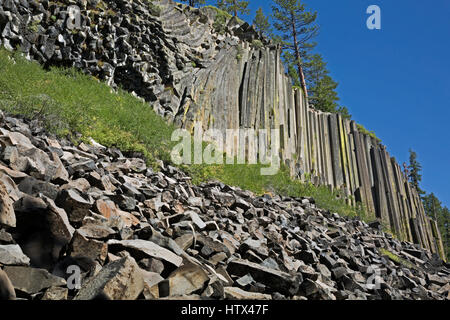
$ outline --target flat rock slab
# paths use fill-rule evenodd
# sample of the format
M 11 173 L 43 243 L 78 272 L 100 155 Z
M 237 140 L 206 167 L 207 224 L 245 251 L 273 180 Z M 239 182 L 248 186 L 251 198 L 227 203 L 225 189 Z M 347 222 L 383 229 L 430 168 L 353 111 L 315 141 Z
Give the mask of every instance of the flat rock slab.
M 24 292 L 28 294 L 34 294 L 39 292 L 45 289 L 56 286 L 57 287 L 66 286 L 66 281 L 62 278 L 50 274 L 47 270 L 28 267 L 16 266 L 8 266 L 4 268 L 4 269 L 15 289 Z
M 15 292 L 14 287 L 6 273 L 1 269 L 0 270 L 0 300 L 15 300 L 16 296 Z
M 116 233 L 113 229 L 107 226 L 105 226 L 97 224 L 88 224 L 83 226 L 77 230 L 80 234 L 87 238 L 96 239 L 106 239 Z
M 115 240 L 109 240 L 108 243 L 109 246 L 120 246 L 124 248 L 127 248 L 139 251 L 150 257 L 151 257 L 166 261 L 178 267 L 183 263 L 183 259 L 171 251 L 160 246 L 150 241 L 142 240 L 121 240 L 123 241 Z
M 0 182 L 0 225 L 4 225 L 10 227 L 16 227 L 16 218 L 13 206 L 13 201 L 9 196 L 7 189 L 5 185 L 1 180 Z
M 294 276 L 284 272 L 267 268 L 255 263 L 239 259 L 234 259 L 229 264 L 227 270 L 231 275 L 235 275 L 241 277 L 250 274 L 256 281 L 268 286 L 268 289 L 273 292 L 279 292 L 288 295 L 295 295 L 302 281 L 302 278 L 300 274 Z
M 19 245 L 0 245 L 0 264 L 14 266 L 27 266 L 30 264 L 30 260 L 22 251 Z
M 207 273 L 199 266 L 193 263 L 186 263 L 176 270 L 168 277 L 169 285 L 169 296 L 184 296 L 192 294 L 204 287 L 206 282 L 209 281 L 209 277 Z
M 97 260 L 103 264 L 107 257 L 108 250 L 108 246 L 106 243 L 96 240 L 87 238 L 77 231 L 76 230 L 73 237 L 69 247 L 69 251 L 71 256 L 75 257 L 79 256 L 81 257 L 85 257 L 89 258 L 93 260 Z
M 224 289 L 225 297 L 226 299 L 231 300 L 272 300 L 272 299 L 271 295 L 259 293 L 249 292 L 243 290 L 239 288 L 233 287 L 225 287 Z
M 144 286 L 144 279 L 140 269 L 133 258 L 129 257 L 126 257 L 110 263 L 102 268 L 100 272 L 86 283 L 80 290 L 74 299 L 75 300 L 92 300 L 101 296 L 107 299 L 116 300 L 136 300 L 143 290 Z
M 67 300 L 68 298 L 68 288 L 58 287 L 49 287 L 51 288 L 47 289 L 42 299 L 43 300 L 53 300 L 51 301 Z

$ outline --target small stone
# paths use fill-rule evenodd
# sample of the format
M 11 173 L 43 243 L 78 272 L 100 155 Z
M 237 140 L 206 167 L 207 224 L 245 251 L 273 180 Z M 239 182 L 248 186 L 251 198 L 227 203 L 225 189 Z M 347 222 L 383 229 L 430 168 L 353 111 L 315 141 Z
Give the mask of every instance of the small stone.
M 66 282 L 63 278 L 57 277 L 51 274 L 46 270 L 28 267 L 16 266 L 8 266 L 4 268 L 4 269 L 15 289 L 24 292 L 28 294 L 34 294 L 39 292 L 44 289 L 54 286 L 60 287 L 66 285 Z
M 98 274 L 86 282 L 75 297 L 74 300 L 91 300 L 95 299 L 122 300 L 136 300 L 144 289 L 144 278 L 140 269 L 133 258 L 129 257 L 125 257 L 121 259 L 110 263 L 103 267 Z
M 0 180 L 0 225 L 4 225 L 10 227 L 16 227 L 16 218 L 13 206 L 13 202 L 11 198 L 10 198 L 5 185 L 4 185 L 3 181 Z
M 171 274 L 168 278 L 170 288 L 169 293 L 170 296 L 182 296 L 189 295 L 198 291 L 203 288 L 205 284 L 209 279 L 208 274 L 199 266 L 185 261 L 185 263 Z
M 68 298 L 68 288 L 56 287 L 51 287 L 47 289 L 43 297 L 42 296 L 42 300 L 50 300 L 54 301 L 67 300 Z
M 140 252 L 145 255 L 162 260 L 166 261 L 177 267 L 179 267 L 182 263 L 183 259 L 174 253 L 150 241 L 140 240 L 121 240 L 123 241 L 115 240 L 109 240 L 108 245 L 112 247 L 119 247 L 125 249 L 131 249 Z
M 30 259 L 25 255 L 23 253 L 19 245 L 0 245 L 0 264 L 6 265 L 27 266 L 30 264 Z
M 233 287 L 225 287 L 224 289 L 225 297 L 226 299 L 231 300 L 272 300 L 272 299 L 271 295 L 258 293 L 250 292 L 245 291 L 239 288 Z
M 267 286 L 270 291 L 275 292 L 277 291 L 283 294 L 289 295 L 291 296 L 297 293 L 299 286 L 302 281 L 302 277 L 300 273 L 295 276 L 277 270 L 269 269 L 258 264 L 239 259 L 235 259 L 230 262 L 227 269 L 232 275 L 243 276 L 249 274 L 257 281 Z
M 89 211 L 92 207 L 92 203 L 90 199 L 81 196 L 79 192 L 74 189 L 67 190 L 63 190 L 58 196 L 55 202 L 59 207 L 63 208 L 67 212 L 69 216 L 69 220 L 74 223 L 78 223 L 82 221 L 89 213 Z
M 196 212 L 192 211 L 188 211 L 184 213 L 187 214 L 189 214 L 192 221 L 200 230 L 203 230 L 206 226 L 205 222 L 200 218 Z
M 180 248 L 185 251 L 193 245 L 194 241 L 194 237 L 190 232 L 189 234 L 185 234 L 175 239 L 175 241 Z
M 95 239 L 100 240 L 106 239 L 115 234 L 116 232 L 111 228 L 107 226 L 96 224 L 86 224 L 77 230 L 80 234 L 87 238 Z
M 73 236 L 72 240 L 69 246 L 69 252 L 72 257 L 86 257 L 98 261 L 102 264 L 104 263 L 107 257 L 108 250 L 108 246 L 107 244 L 97 240 L 89 239 L 84 236 L 80 232 L 76 231 Z

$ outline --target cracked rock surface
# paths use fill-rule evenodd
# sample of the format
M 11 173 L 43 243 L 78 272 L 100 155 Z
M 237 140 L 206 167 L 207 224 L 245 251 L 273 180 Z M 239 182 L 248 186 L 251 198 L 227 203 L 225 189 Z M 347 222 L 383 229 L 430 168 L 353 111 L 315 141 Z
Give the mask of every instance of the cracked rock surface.
M 82 144 L 78 146 L 45 133 L 36 121 L 14 118 L 1 114 L 0 157 L 0 180 L 9 192 L 1 192 L 0 239 L 0 298 L 40 300 L 65 299 L 180 299 L 184 298 L 213 299 L 326 299 L 334 300 L 355 299 L 432 299 L 441 300 L 450 298 L 450 267 L 434 255 L 411 243 L 401 242 L 357 219 L 349 219 L 316 207 L 314 199 L 276 196 L 260 196 L 215 181 L 194 186 L 189 177 L 177 169 L 161 162 L 158 173 L 146 166 L 142 159 L 125 157 L 119 150 Z M 73 286 L 73 268 L 79 270 L 79 286 Z M 37 153 L 42 158 L 38 167 L 33 159 Z M 9 157 L 11 147 L 18 151 L 15 158 Z M 21 167 L 15 166 L 18 161 L 28 164 Z M 106 179 L 108 184 L 98 183 Z

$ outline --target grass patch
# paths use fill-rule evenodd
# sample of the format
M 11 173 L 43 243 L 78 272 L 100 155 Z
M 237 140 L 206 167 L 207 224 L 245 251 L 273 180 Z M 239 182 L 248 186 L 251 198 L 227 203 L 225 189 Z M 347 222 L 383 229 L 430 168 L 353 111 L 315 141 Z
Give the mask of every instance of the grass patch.
M 27 61 L 18 54 L 12 54 L 4 50 L 0 51 L 0 109 L 15 115 L 21 115 L 42 121 L 47 130 L 60 136 L 66 136 L 76 143 L 82 141 L 88 142 L 89 137 L 108 147 L 115 146 L 124 151 L 136 151 L 142 153 L 151 165 L 155 167 L 157 158 L 170 163 L 170 153 L 176 142 L 170 141 L 174 127 L 166 123 L 164 119 L 157 115 L 148 104 L 122 90 L 114 92 L 106 84 L 72 69 L 53 68 L 47 72 L 39 64 Z M 318 187 L 311 184 L 292 180 L 287 169 L 282 167 L 275 176 L 261 176 L 260 171 L 263 165 L 194 165 L 181 167 L 193 178 L 194 184 L 212 180 L 218 180 L 230 185 L 240 187 L 260 195 L 266 193 L 278 194 L 295 197 L 308 196 L 313 197 L 320 208 L 351 217 L 365 217 L 363 208 L 350 206 L 337 192 L 331 192 L 326 186 Z M 81 138 L 75 133 L 81 133 Z
M 252 41 L 252 46 L 255 48 L 260 49 L 264 47 L 264 45 L 262 41 L 257 39 L 256 39 Z
M 226 30 L 227 23 L 233 18 L 233 16 L 227 12 L 220 9 L 216 7 L 209 5 L 202 8 L 203 9 L 211 9 L 215 11 L 216 15 L 215 20 L 213 24 L 213 27 L 216 32 L 220 34 L 224 34 Z M 239 24 L 243 24 L 244 22 L 243 20 L 237 17 Z
M 416 266 L 412 263 L 406 260 L 401 258 L 395 254 L 386 249 L 382 248 L 380 248 L 380 254 L 386 256 L 391 260 L 396 263 L 408 268 L 418 270 L 417 266 Z
M 370 131 L 366 129 L 363 125 L 359 124 L 357 124 L 358 131 L 361 133 L 368 135 L 372 138 L 376 140 L 379 143 L 381 143 L 382 140 L 377 137 L 374 131 Z
M 109 86 L 96 80 L 92 77 L 70 69 L 53 68 L 47 72 L 36 63 L 30 63 L 18 54 L 11 54 L 3 50 L 0 54 L 0 108 L 12 114 L 19 115 L 41 120 L 49 131 L 61 136 L 68 136 L 77 143 L 75 132 L 79 133 L 85 138 L 91 137 L 98 142 L 108 146 L 115 146 L 124 151 L 139 151 L 153 164 L 157 158 L 168 161 L 171 148 L 170 136 L 174 128 L 169 125 L 150 108 L 148 104 L 141 101 L 125 91 L 121 90 L 115 93 Z
M 364 209 L 360 204 L 356 207 L 348 205 L 338 192 L 332 192 L 325 186 L 316 186 L 311 183 L 304 183 L 298 180 L 292 180 L 287 167 L 282 167 L 278 173 L 272 176 L 261 176 L 260 171 L 263 165 L 234 164 L 236 165 L 212 165 L 208 166 L 202 165 L 197 165 L 185 166 L 182 168 L 193 177 L 194 184 L 209 180 L 217 179 L 226 184 L 237 186 L 245 190 L 250 190 L 258 195 L 269 194 L 279 194 L 292 197 L 297 197 L 301 196 L 314 198 L 318 207 L 329 211 L 338 213 L 343 216 L 352 217 L 359 217 L 365 221 L 366 214 Z

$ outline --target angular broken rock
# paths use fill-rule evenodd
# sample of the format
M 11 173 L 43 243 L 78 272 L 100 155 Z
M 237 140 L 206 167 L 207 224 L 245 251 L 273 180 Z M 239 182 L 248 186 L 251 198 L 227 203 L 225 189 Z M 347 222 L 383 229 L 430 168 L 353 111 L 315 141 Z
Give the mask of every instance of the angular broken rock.
M 171 251 L 160 246 L 150 241 L 142 240 L 121 240 L 123 241 L 115 240 L 110 240 L 106 243 L 112 248 L 116 247 L 120 247 L 124 249 L 130 249 L 144 255 L 166 261 L 178 267 L 183 263 L 183 259 Z
M 0 179 L 0 225 L 4 225 L 10 227 L 16 227 L 16 218 L 13 206 L 13 202 L 11 198 L 10 198 L 6 187 L 2 181 Z
M 66 211 L 56 206 L 53 200 L 44 196 L 43 199 L 47 206 L 47 220 L 50 225 L 50 231 L 56 236 L 63 239 L 68 242 L 71 238 L 75 230 L 71 225 L 68 217 Z
M 51 180 L 59 184 L 67 183 L 69 180 L 69 175 L 58 155 L 54 152 L 52 152 L 52 157 L 55 167 L 54 175 L 53 176 Z
M 121 259 L 114 261 L 103 267 L 99 273 L 85 283 L 73 300 L 92 300 L 102 298 L 102 299 L 117 300 L 136 300 L 144 289 L 144 279 L 140 269 L 133 258 L 129 257 L 125 257 Z
M 279 292 L 283 294 L 292 296 L 296 294 L 300 285 L 303 280 L 301 274 L 292 275 L 281 271 L 267 268 L 255 263 L 239 259 L 231 260 L 228 266 L 227 270 L 231 275 L 235 275 L 241 277 L 249 274 L 257 281 L 267 286 L 270 292 Z
M 185 251 L 186 250 L 192 246 L 194 242 L 194 238 L 193 234 L 189 233 L 181 236 L 176 239 L 175 240 L 175 241 L 180 248 Z
M 10 176 L 3 174 L 0 170 L 0 180 L 4 185 L 9 196 L 13 202 L 17 201 L 18 200 L 23 196 L 22 193 L 14 181 Z
M 104 242 L 92 239 L 89 239 L 84 236 L 80 232 L 76 231 L 69 246 L 69 252 L 72 257 L 86 257 L 91 259 L 96 260 L 103 264 L 107 258 L 108 250 L 108 245 Z
M 11 177 L 11 178 L 16 179 L 24 178 L 28 176 L 27 174 L 20 171 L 14 170 L 7 167 L 1 164 L 0 165 L 0 172 L 5 174 Z
M 67 300 L 68 298 L 68 288 L 56 287 L 51 287 L 47 289 L 43 297 L 42 296 L 42 300 L 53 300 L 51 301 Z
M 107 200 L 96 200 L 95 206 L 98 212 L 107 219 L 118 218 L 123 222 L 125 227 L 130 227 L 138 225 L 141 222 L 136 217 L 129 213 L 118 209 L 114 202 Z
M 226 299 L 231 300 L 272 300 L 272 299 L 271 295 L 259 293 L 249 292 L 243 290 L 239 288 L 233 287 L 225 287 L 224 289 L 225 297 Z
M 269 252 L 266 245 L 263 241 L 251 239 L 249 238 L 241 244 L 240 251 L 242 252 L 246 252 L 247 250 L 251 250 L 257 253 L 261 256 L 266 257 L 268 256 Z
M 83 226 L 77 230 L 80 234 L 87 238 L 96 239 L 106 239 L 116 233 L 113 229 L 107 226 L 96 224 L 95 224 L 90 223 Z
M 192 221 L 200 230 L 203 230 L 206 226 L 205 222 L 201 219 L 197 213 L 193 211 L 186 211 L 185 214 L 187 215 L 189 214 Z
M 30 261 L 30 259 L 25 255 L 23 253 L 19 245 L 0 245 L 0 264 L 4 265 L 27 266 L 29 265 Z
M 189 295 L 198 291 L 202 289 L 209 280 L 208 274 L 203 269 L 201 266 L 185 261 L 185 263 L 171 274 L 167 279 L 169 283 L 169 296 L 182 296 Z
M 1 269 L 0 270 L 0 301 L 3 300 L 15 300 L 16 296 L 14 288 L 9 278 L 5 272 Z
M 88 199 L 82 197 L 79 192 L 74 189 L 70 189 L 66 190 L 62 190 L 55 202 L 59 207 L 63 208 L 67 212 L 69 216 L 69 220 L 74 223 L 78 223 L 82 221 L 85 216 L 89 214 L 89 211 L 92 206 L 92 202 Z
M 50 274 L 47 270 L 28 267 L 16 266 L 6 266 L 4 270 L 16 290 L 19 290 L 28 294 L 34 294 L 39 292 L 43 290 L 55 286 L 60 287 L 66 285 L 66 281 L 62 278 Z

